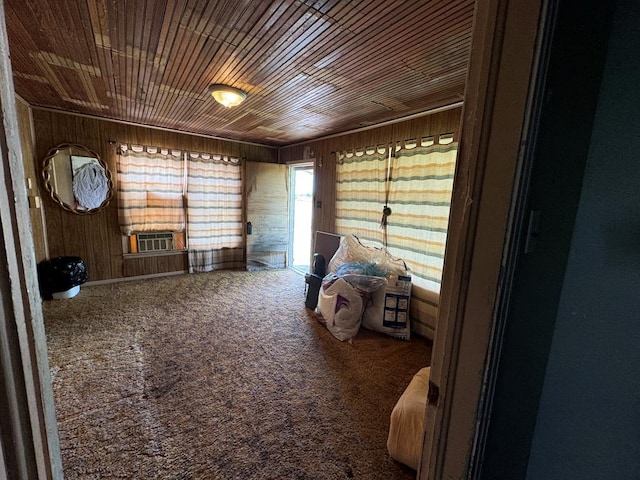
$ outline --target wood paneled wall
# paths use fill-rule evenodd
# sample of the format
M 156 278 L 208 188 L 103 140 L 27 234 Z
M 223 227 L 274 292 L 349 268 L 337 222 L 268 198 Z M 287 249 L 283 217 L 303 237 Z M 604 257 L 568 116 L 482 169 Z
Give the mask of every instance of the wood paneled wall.
M 98 153 L 111 169 L 115 182 L 116 162 L 115 147 L 109 141 L 170 147 L 188 150 L 223 154 L 242 157 L 250 161 L 278 163 L 278 149 L 185 134 L 38 109 L 32 109 L 34 139 L 28 138 L 32 130 L 27 106 L 23 103 L 19 110 L 26 160 L 25 167 L 34 178 L 34 186 L 42 189 L 40 173 L 43 159 L 52 147 L 65 142 L 82 144 Z M 45 195 L 42 201 L 47 226 L 39 233 L 34 225 L 34 237 L 48 240 L 49 256 L 76 255 L 82 257 L 87 265 L 90 281 L 114 279 L 133 276 L 167 273 L 186 269 L 186 257 L 182 255 L 170 255 L 150 257 L 124 257 L 123 238 L 119 230 L 115 197 L 106 209 L 94 215 L 79 216 L 62 209 Z M 366 146 L 449 132 L 458 132 L 461 108 L 451 110 L 390 125 L 280 149 L 280 163 L 305 159 L 305 148 L 309 156 L 315 159 L 314 231 L 335 232 L 335 152 Z
M 44 213 L 42 206 L 40 171 L 36 167 L 34 160 L 34 148 L 35 150 L 32 122 L 31 110 L 28 104 L 18 96 L 16 102 L 19 129 L 25 174 L 25 183 L 27 187 L 30 206 L 29 210 L 34 244 L 36 261 L 39 262 L 47 258 L 48 254 L 47 249 Z
M 253 161 L 277 163 L 277 149 L 191 135 L 38 109 L 32 109 L 35 135 L 35 151 L 33 157 L 35 164 L 35 171 L 40 172 L 42 161 L 49 149 L 66 142 L 81 144 L 98 153 L 107 164 L 112 173 L 117 187 L 115 146 L 108 142 L 142 144 L 237 156 Z M 185 260 L 183 255 L 171 255 L 152 257 L 124 257 L 123 238 L 118 225 L 117 202 L 115 196 L 106 209 L 95 214 L 81 216 L 65 211 L 47 197 L 42 200 L 46 216 L 46 227 L 50 256 L 75 255 L 82 257 L 87 266 L 90 281 L 114 279 L 123 277 L 163 273 L 184 270 Z
M 334 152 L 399 141 L 425 136 L 451 132 L 458 132 L 461 118 L 461 107 L 385 126 L 344 135 L 306 143 L 290 147 L 283 147 L 280 151 L 280 161 L 284 163 L 304 159 L 306 148 L 310 157 L 315 159 L 314 212 L 313 231 L 335 232 L 335 196 L 336 174 L 336 158 Z

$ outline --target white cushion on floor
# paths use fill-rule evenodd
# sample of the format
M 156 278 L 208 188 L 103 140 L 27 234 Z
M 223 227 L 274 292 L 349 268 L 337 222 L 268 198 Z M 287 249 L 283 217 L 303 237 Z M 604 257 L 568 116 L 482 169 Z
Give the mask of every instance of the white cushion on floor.
M 412 468 L 417 470 L 422 452 L 424 421 L 430 371 L 430 367 L 424 367 L 413 378 L 392 411 L 387 446 L 390 456 L 396 460 Z

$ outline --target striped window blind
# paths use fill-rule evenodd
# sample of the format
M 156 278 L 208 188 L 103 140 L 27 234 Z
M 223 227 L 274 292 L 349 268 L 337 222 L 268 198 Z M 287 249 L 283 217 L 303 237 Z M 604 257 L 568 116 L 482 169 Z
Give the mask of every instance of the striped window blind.
M 184 160 L 182 151 L 148 146 L 120 145 L 117 170 L 118 186 L 118 211 L 120 227 L 124 235 L 145 232 L 170 232 L 183 231 L 185 227 L 185 219 L 183 195 L 184 175 Z

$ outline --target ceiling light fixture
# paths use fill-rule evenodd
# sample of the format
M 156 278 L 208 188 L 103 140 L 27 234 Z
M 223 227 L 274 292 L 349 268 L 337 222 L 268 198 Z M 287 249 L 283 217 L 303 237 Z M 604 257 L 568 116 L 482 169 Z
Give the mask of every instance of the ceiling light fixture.
M 243 91 L 234 87 L 221 84 L 214 84 L 209 86 L 208 91 L 217 102 L 228 108 L 239 105 L 241 103 L 245 100 L 247 96 L 246 92 Z

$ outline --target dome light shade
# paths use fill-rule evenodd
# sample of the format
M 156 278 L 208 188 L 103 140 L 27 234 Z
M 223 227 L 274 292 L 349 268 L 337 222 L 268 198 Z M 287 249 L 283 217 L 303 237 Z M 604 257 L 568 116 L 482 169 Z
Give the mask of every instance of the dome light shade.
M 243 91 L 234 87 L 220 84 L 214 84 L 209 86 L 208 91 L 218 103 L 228 108 L 239 105 L 241 103 L 246 99 L 247 94 Z

